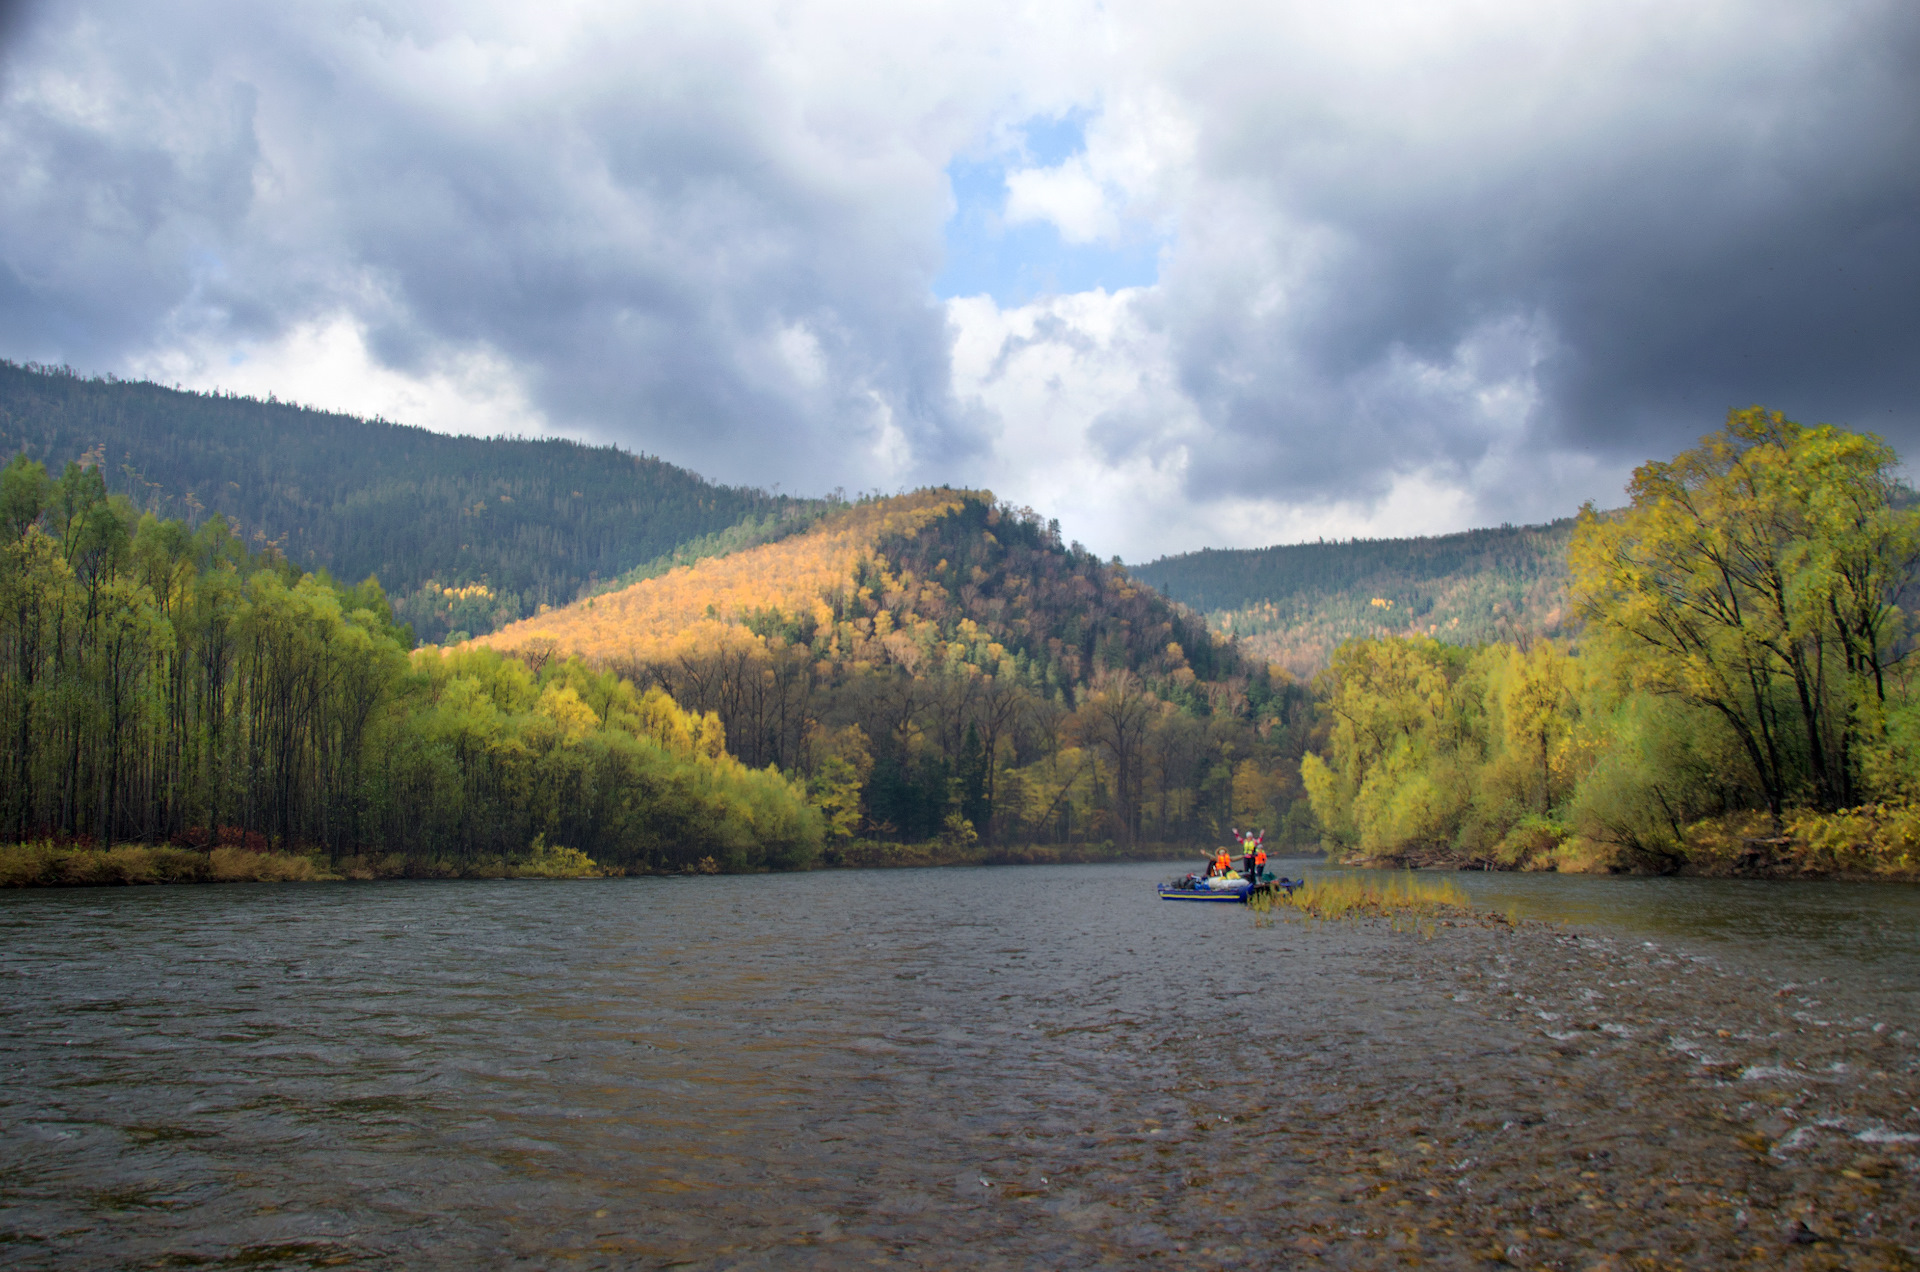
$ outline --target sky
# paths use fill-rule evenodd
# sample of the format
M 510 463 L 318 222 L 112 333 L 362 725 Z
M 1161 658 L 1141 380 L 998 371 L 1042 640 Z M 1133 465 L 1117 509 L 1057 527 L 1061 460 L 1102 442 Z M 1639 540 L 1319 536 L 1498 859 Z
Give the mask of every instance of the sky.
M 1434 532 L 1568 515 L 1585 499 L 1616 505 L 1633 464 L 1674 454 L 1746 404 L 1873 431 L 1920 455 L 1920 7 L 1907 0 L 1320 0 L 1310 3 L 735 0 L 594 2 L 0 0 L 0 357 L 268 396 L 460 432 L 573 436 L 657 455 L 716 480 L 812 494 L 964 483 L 1061 518 L 1068 536 L 1132 562 L 1196 548 Z

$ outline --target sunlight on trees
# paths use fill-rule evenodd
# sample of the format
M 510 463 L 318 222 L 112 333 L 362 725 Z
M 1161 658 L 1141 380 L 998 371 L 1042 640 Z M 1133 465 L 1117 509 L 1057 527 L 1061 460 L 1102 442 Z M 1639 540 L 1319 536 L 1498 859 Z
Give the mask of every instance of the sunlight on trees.
M 538 843 L 551 870 L 573 850 L 618 867 L 669 869 L 709 855 L 735 869 L 804 865 L 821 844 L 821 820 L 796 781 L 728 756 L 717 716 L 683 711 L 660 688 L 645 689 L 576 660 L 545 659 L 538 670 L 489 650 L 418 650 L 373 579 L 352 588 L 295 569 L 274 551 L 251 553 L 217 516 L 192 532 L 108 496 L 96 470 L 74 464 L 52 481 L 38 464 L 16 456 L 0 481 L 0 710 L 5 720 L 4 834 L 19 840 L 47 836 L 106 844 L 133 839 L 205 846 L 235 834 L 281 850 L 344 856 L 398 853 L 428 869 L 453 869 L 478 858 L 524 858 Z
M 721 720 L 731 755 L 803 776 L 833 845 L 868 840 L 991 844 L 1191 841 L 1223 834 L 1235 817 L 1273 819 L 1313 726 L 1306 688 L 1264 667 L 1249 668 L 1194 617 L 1077 546 L 1064 546 L 1033 511 L 996 505 L 988 494 L 938 489 L 853 504 L 789 538 L 681 569 L 496 632 L 477 643 L 514 652 L 532 666 L 563 651 L 665 691 L 688 709 Z
M 1629 507 L 1614 514 L 1583 510 L 1570 544 L 1571 591 L 1588 626 L 1578 646 L 1550 640 L 1459 649 L 1423 637 L 1362 640 L 1341 647 L 1321 687 L 1332 727 L 1324 753 L 1303 758 L 1301 779 L 1333 849 L 1349 856 L 1429 863 L 1672 868 L 1697 851 L 1764 854 L 1772 843 L 1706 826 L 1761 811 L 1780 840 L 1825 836 L 1808 817 L 1914 796 L 1920 703 L 1915 702 L 1903 605 L 1912 605 L 1920 550 L 1920 511 L 1895 478 L 1896 456 L 1880 439 L 1827 426 L 1807 428 L 1753 407 L 1679 457 L 1636 469 Z

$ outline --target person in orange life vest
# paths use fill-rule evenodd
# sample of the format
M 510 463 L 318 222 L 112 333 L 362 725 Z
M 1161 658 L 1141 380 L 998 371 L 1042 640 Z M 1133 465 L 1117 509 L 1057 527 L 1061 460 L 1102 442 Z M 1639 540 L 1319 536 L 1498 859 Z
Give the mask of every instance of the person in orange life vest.
M 1218 851 L 1213 861 L 1209 877 L 1218 876 L 1223 877 L 1231 871 L 1231 857 L 1227 850 L 1223 848 Z
M 1267 856 L 1263 843 L 1256 846 L 1253 860 L 1254 880 L 1257 884 L 1265 877 L 1267 862 Z

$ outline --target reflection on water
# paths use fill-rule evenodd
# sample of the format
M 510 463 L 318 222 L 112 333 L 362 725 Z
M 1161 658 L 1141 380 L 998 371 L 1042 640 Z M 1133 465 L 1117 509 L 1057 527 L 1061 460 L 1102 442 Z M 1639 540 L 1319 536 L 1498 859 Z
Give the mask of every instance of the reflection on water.
M 1351 1166 L 1326 1165 L 1396 1108 L 1438 1110 L 1407 1134 L 1442 1138 L 1441 1116 L 1492 1127 L 1536 1090 L 1487 1059 L 1539 1033 L 1428 989 L 1407 938 L 1261 925 L 1240 909 L 1159 905 L 1151 889 L 1166 867 L 1121 865 L 546 883 L 474 882 L 49 891 L 0 896 L 0 1257 L 17 1267 L 173 1266 L 213 1260 L 260 1266 L 662 1266 L 1131 1266 L 1185 1250 L 1221 1266 L 1272 1266 L 1274 1215 L 1334 1199 Z M 1914 890 L 1470 875 L 1461 882 L 1488 905 L 1690 938 L 1786 960 L 1852 961 L 1886 983 L 1914 984 Z M 1426 1239 L 1445 1242 L 1466 1212 L 1435 1209 Z

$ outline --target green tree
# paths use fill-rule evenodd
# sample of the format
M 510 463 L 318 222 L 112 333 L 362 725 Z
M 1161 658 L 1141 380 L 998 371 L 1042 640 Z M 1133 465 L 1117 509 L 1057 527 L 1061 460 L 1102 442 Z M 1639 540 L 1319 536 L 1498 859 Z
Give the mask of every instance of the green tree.
M 1575 604 L 1600 633 L 1632 648 L 1637 686 L 1716 712 L 1738 741 L 1777 826 L 1786 804 L 1805 798 L 1821 808 L 1839 807 L 1858 796 L 1861 740 L 1873 738 L 1885 701 L 1887 668 L 1899 658 L 1897 600 L 1912 579 L 1920 533 L 1920 513 L 1894 504 L 1896 455 L 1879 438 L 1826 426 L 1806 428 L 1757 407 L 1731 413 L 1724 428 L 1669 462 L 1652 462 L 1634 470 L 1630 508 L 1609 516 L 1584 508 L 1569 550 Z

